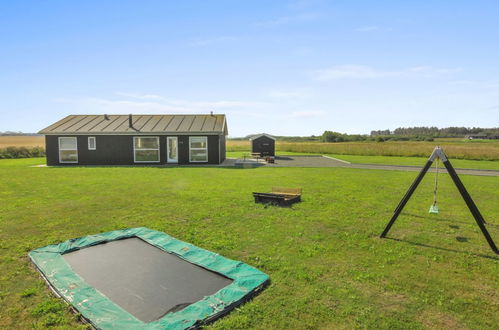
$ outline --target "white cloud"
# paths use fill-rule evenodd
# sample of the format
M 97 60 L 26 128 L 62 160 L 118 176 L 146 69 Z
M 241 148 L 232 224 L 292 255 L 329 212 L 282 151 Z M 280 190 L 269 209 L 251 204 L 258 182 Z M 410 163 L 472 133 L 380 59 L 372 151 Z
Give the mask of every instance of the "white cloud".
M 149 100 L 159 100 L 164 99 L 162 96 L 153 94 L 139 94 L 120 92 L 116 92 L 115 94 L 119 96 L 122 96 L 136 99 Z
M 153 114 L 160 113 L 195 113 L 197 109 L 192 109 L 159 102 L 149 101 L 135 101 L 119 99 L 110 99 L 90 97 L 88 98 L 74 99 L 70 102 L 77 107 L 85 109 L 85 112 L 102 113 L 116 114 L 131 113 Z
M 478 82 L 477 81 L 469 80 L 454 80 L 449 82 L 450 85 L 456 85 L 469 86 L 473 86 L 478 84 Z
M 163 98 L 163 103 L 181 107 L 190 108 L 195 108 L 199 109 L 204 108 L 230 108 L 253 107 L 259 106 L 262 104 L 261 102 L 249 101 L 221 100 L 217 101 L 197 101 L 174 99 L 168 98 Z
M 458 86 L 473 87 L 483 89 L 499 89 L 499 80 L 487 80 L 483 81 L 473 80 L 454 80 L 449 82 L 450 85 Z
M 71 104 L 79 111 L 86 113 L 110 113 L 108 114 L 126 113 L 208 113 L 213 110 L 216 113 L 229 111 L 236 113 L 246 110 L 246 113 L 251 113 L 253 108 L 261 107 L 266 105 L 265 103 L 249 101 L 219 100 L 217 101 L 197 101 L 174 99 L 164 97 L 159 95 L 151 94 L 127 93 L 119 92 L 115 94 L 122 96 L 122 99 L 90 97 L 73 99 L 69 98 L 57 98 L 53 100 L 54 102 Z
M 454 73 L 460 71 L 460 68 L 448 69 L 444 69 L 434 68 L 430 66 L 416 66 L 400 70 L 393 71 L 387 70 L 379 70 L 368 66 L 356 65 L 341 65 L 315 71 L 313 74 L 314 79 L 321 81 L 325 81 L 347 79 L 374 79 L 390 77 L 431 77 L 439 75 Z
M 329 80 L 348 79 L 370 79 L 393 76 L 399 75 L 399 72 L 383 71 L 377 70 L 367 66 L 355 65 L 342 65 L 340 66 L 335 66 L 330 68 L 319 70 L 315 72 L 315 77 L 317 80 L 321 80 L 325 81 Z
M 424 66 L 417 66 L 409 68 L 406 70 L 402 72 L 407 74 L 412 73 L 416 73 L 421 74 L 426 76 L 430 76 L 455 73 L 463 70 L 460 68 L 435 68 L 430 66 L 426 66 L 422 65 Z
M 312 96 L 312 92 L 311 89 L 307 88 L 295 88 L 297 89 L 281 90 L 271 90 L 268 95 L 273 98 L 284 98 L 286 99 L 290 98 L 297 99 L 303 99 L 308 98 Z
M 327 113 L 323 111 L 295 111 L 297 112 L 292 112 L 290 117 L 295 118 L 310 118 L 321 117 L 325 115 Z

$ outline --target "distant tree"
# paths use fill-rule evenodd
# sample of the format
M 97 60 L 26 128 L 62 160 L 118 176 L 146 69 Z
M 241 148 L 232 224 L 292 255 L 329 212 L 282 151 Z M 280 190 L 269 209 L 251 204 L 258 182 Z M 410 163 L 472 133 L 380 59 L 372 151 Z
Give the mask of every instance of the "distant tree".
M 15 131 L 3 131 L 5 132 L 0 131 L 0 136 L 35 136 L 39 134 L 33 133 L 24 133 L 19 131 L 13 132 Z
M 471 128 L 463 127 L 448 127 L 444 128 L 432 127 L 404 127 L 400 128 L 396 128 L 393 132 L 393 135 L 398 136 L 410 136 L 411 138 L 420 137 L 418 138 L 429 137 L 463 137 L 469 134 L 477 134 L 481 133 L 488 134 L 494 134 L 493 132 L 497 131 L 498 128 L 483 128 L 475 127 Z M 373 131 L 370 136 L 377 136 L 379 131 Z
M 371 131 L 370 135 L 373 136 L 381 136 L 390 135 L 391 133 L 392 132 L 388 129 L 386 130 L 375 130 Z
M 345 140 L 343 136 L 343 134 L 336 132 L 330 131 L 326 131 L 322 134 L 321 141 L 324 142 L 342 142 Z

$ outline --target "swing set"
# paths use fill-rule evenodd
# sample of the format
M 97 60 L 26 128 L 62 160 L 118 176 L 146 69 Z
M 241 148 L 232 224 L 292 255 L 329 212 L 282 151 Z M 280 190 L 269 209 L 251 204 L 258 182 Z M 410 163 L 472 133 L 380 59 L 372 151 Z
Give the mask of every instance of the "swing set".
M 493 252 L 499 255 L 499 251 L 488 231 L 486 227 L 486 223 L 478 208 L 461 181 L 452 165 L 446 156 L 442 148 L 437 146 L 432 153 L 425 165 L 409 188 L 408 190 L 396 208 L 392 217 L 381 234 L 379 238 L 385 238 L 390 229 L 402 211 L 404 207 L 435 160 L 435 170 L 436 174 L 435 178 L 434 199 L 433 203 L 430 207 L 429 212 L 431 214 L 438 214 L 439 211 L 437 202 L 438 182 L 438 177 L 439 169 L 438 164 L 440 160 L 442 162 L 461 195 Z
M 430 207 L 429 212 L 431 214 L 438 214 L 439 212 L 439 210 L 437 202 L 438 182 L 439 166 L 438 167 L 440 158 L 437 158 L 435 164 L 435 173 L 436 171 L 435 180 L 434 195 L 434 199 L 433 203 Z

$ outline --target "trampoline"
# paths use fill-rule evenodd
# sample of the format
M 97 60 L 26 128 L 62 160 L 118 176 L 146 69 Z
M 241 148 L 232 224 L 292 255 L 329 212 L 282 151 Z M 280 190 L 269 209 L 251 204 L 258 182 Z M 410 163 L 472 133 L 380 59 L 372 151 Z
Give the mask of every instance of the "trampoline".
M 175 239 L 163 233 L 145 228 L 133 228 L 73 239 L 56 245 L 51 245 L 31 251 L 29 255 L 36 266 L 53 291 L 65 300 L 96 328 L 101 329 L 120 328 L 165 329 L 179 329 L 194 328 L 202 324 L 210 322 L 223 315 L 261 290 L 269 282 L 269 277 L 264 273 L 244 263 L 227 259 L 217 254 Z

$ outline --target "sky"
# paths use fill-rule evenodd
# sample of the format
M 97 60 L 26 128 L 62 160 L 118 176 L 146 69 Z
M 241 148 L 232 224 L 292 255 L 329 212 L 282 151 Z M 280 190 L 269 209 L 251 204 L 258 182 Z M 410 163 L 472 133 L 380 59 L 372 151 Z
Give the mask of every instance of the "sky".
M 276 135 L 320 135 L 326 130 L 348 133 L 368 134 L 372 130 L 414 126 L 433 126 L 498 127 L 499 121 L 499 1 L 319 1 L 188 1 L 14 1 L 0 0 L 0 131 L 36 132 L 69 114 L 143 114 L 222 113 L 227 115 L 229 136 L 235 137 L 264 132 Z

